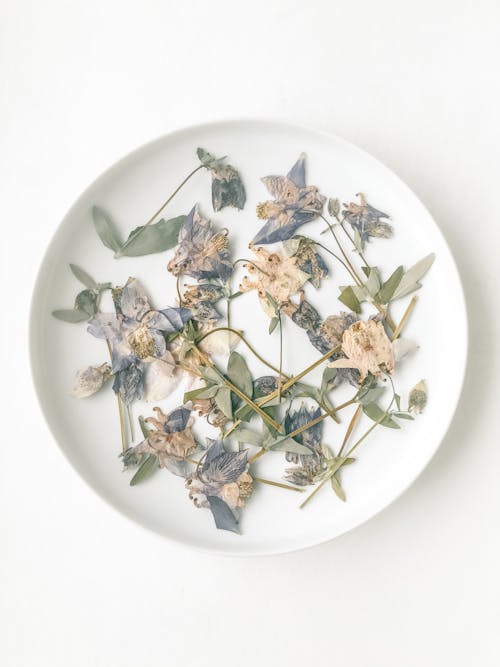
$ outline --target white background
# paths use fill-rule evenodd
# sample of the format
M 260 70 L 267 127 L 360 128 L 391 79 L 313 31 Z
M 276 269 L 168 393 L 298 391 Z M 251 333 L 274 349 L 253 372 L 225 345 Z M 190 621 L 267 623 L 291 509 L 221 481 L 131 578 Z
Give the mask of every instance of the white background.
M 499 472 L 500 455 L 498 379 L 500 250 L 498 188 L 500 171 L 499 106 L 500 11 L 496 2 L 400 1 L 202 1 L 83 2 L 4 0 L 0 4 L 0 64 L 1 340 L 2 442 L 0 452 L 0 630 L 1 662 L 8 667 L 196 665 L 340 665 L 354 667 L 497 665 L 499 660 Z M 128 522 L 100 501 L 77 476 L 56 447 L 44 423 L 31 385 L 27 352 L 28 307 L 34 278 L 45 247 L 70 204 L 97 174 L 135 146 L 182 125 L 234 115 L 283 118 L 336 133 L 370 151 L 398 173 L 425 202 L 443 230 L 459 263 L 468 302 L 471 344 L 466 385 L 454 424 L 431 465 L 405 495 L 371 522 L 327 545 L 286 556 L 248 560 L 208 556 L 178 548 Z

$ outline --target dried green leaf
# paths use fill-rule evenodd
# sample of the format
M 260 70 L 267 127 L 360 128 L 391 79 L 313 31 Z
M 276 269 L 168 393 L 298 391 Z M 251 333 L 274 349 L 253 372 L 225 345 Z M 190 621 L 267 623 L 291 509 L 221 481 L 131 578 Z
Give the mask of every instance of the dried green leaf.
M 379 271 L 375 266 L 369 270 L 368 279 L 365 284 L 365 287 L 368 293 L 373 297 L 375 297 L 379 291 L 381 287 L 381 283 Z
M 207 399 L 215 397 L 220 385 L 208 385 L 208 386 L 195 389 L 185 393 L 183 398 L 183 402 L 186 403 L 194 399 L 198 398 L 203 399 Z
M 346 498 L 345 494 L 338 479 L 335 475 L 332 475 L 331 480 L 331 485 L 333 490 L 339 499 L 345 502 Z
M 130 486 L 134 486 L 145 480 L 151 476 L 158 468 L 158 464 L 157 457 L 152 454 L 148 454 L 144 460 L 140 465 L 138 469 L 130 481 Z
M 353 241 L 355 248 L 360 255 L 363 252 L 364 248 L 363 240 L 362 240 L 361 236 L 358 231 L 355 227 L 353 237 Z
M 270 321 L 269 328 L 269 334 L 272 334 L 275 329 L 279 323 L 279 321 L 280 321 L 278 317 L 274 316 Z
M 227 376 L 232 383 L 249 398 L 252 398 L 253 392 L 253 380 L 245 360 L 238 352 L 232 351 L 229 357 L 227 372 Z
M 262 435 L 248 428 L 240 426 L 232 432 L 232 437 L 239 443 L 249 444 L 257 446 L 261 446 L 262 442 Z
M 179 233 L 186 216 L 182 215 L 168 220 L 162 219 L 158 222 L 150 225 L 137 227 L 132 231 L 120 250 L 116 252 L 116 257 L 127 256 L 131 257 L 140 256 L 162 252 L 172 248 L 177 245 Z
M 340 203 L 339 199 L 335 198 L 330 198 L 328 201 L 328 211 L 329 215 L 333 217 L 337 217 L 340 211 Z
M 239 291 L 236 292 L 232 294 L 228 297 L 231 301 L 232 300 L 241 296 L 242 296 L 243 292 Z
M 431 253 L 415 264 L 407 271 L 406 271 L 393 295 L 393 300 L 401 298 L 418 289 L 421 287 L 420 281 L 433 264 L 435 258 L 435 254 Z
M 219 408 L 228 419 L 233 419 L 232 411 L 231 392 L 229 388 L 221 386 L 218 390 L 214 398 L 218 408 Z
M 94 290 L 98 289 L 98 285 L 92 277 L 86 272 L 82 269 L 76 265 L 70 263 L 69 265 L 72 272 L 77 279 L 85 286 L 89 289 Z
M 119 251 L 122 245 L 121 241 L 113 223 L 105 212 L 95 205 L 92 209 L 92 216 L 94 225 L 99 236 L 104 245 L 115 252 Z
M 385 411 L 380 408 L 377 404 L 373 403 L 366 404 L 368 405 L 363 405 L 363 412 L 371 419 L 375 422 L 377 422 L 381 425 L 389 428 L 398 429 L 401 427 L 393 420 L 392 420 L 389 414 L 385 414 Z
M 414 419 L 410 414 L 403 412 L 397 411 L 392 413 L 392 416 L 400 419 L 409 420 L 414 420 Z
M 60 320 L 71 323 L 76 323 L 86 321 L 89 319 L 89 315 L 83 311 L 75 308 L 76 309 L 59 309 L 52 311 L 52 316 Z
M 371 403 L 376 403 L 381 397 L 385 391 L 385 387 L 381 386 L 374 386 L 376 387 L 371 387 L 364 391 L 360 391 L 358 395 L 358 400 L 361 405 L 367 405 Z
M 351 310 L 357 313 L 361 313 L 361 307 L 360 302 L 355 293 L 352 286 L 348 286 L 343 289 L 338 299 Z
M 381 304 L 386 304 L 390 302 L 395 292 L 401 281 L 404 274 L 404 270 L 403 266 L 399 266 L 383 284 L 376 296 L 377 301 Z
M 96 314 L 97 310 L 97 294 L 92 290 L 84 290 L 78 294 L 75 299 L 75 309 L 82 311 L 87 314 L 87 319 L 91 317 Z
M 282 451 L 289 452 L 301 455 L 311 455 L 311 450 L 307 447 L 299 443 L 295 440 L 291 438 L 282 438 L 269 446 L 269 449 L 273 451 Z

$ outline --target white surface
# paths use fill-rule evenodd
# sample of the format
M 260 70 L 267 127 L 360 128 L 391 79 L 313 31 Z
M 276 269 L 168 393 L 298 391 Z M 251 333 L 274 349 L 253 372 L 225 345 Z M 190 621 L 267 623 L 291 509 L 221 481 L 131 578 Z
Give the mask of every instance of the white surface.
M 294 125 L 265 121 L 239 120 L 203 124 L 178 131 L 150 143 L 125 157 L 99 178 L 80 196 L 58 229 L 43 261 L 33 298 L 31 345 L 35 384 L 51 430 L 71 462 L 96 491 L 129 517 L 176 541 L 224 554 L 265 555 L 296 550 L 328 540 L 362 523 L 384 508 L 410 485 L 432 457 L 447 430 L 458 401 L 464 375 L 467 350 L 467 325 L 462 289 L 450 251 L 430 215 L 406 186 L 390 170 L 346 141 Z M 225 210 L 210 216 L 217 228 L 228 228 L 232 259 L 249 257 L 248 244 L 261 225 L 254 212 L 266 191 L 260 179 L 263 174 L 287 172 L 302 151 L 307 155 L 307 182 L 345 202 L 362 190 L 372 204 L 389 213 L 395 230 L 392 240 L 372 243 L 365 249 L 370 262 L 381 267 L 386 278 L 400 262 L 409 267 L 434 251 L 436 258 L 418 294 L 418 308 L 403 332 L 406 338 L 418 342 L 420 349 L 397 364 L 392 380 L 406 407 L 408 392 L 423 376 L 431 397 L 424 414 L 410 424 L 403 422 L 400 431 L 378 428 L 357 455 L 356 465 L 343 471 L 342 481 L 349 502 L 339 503 L 332 493 L 320 493 L 304 511 L 297 511 L 303 499 L 268 486 L 259 486 L 241 517 L 242 535 L 214 530 L 211 514 L 194 510 L 181 479 L 163 473 L 132 489 L 117 457 L 121 447 L 115 399 L 109 388 L 90 400 L 77 400 L 70 394 L 76 369 L 103 362 L 108 357 L 104 342 L 86 334 L 86 326 L 62 323 L 50 315 L 55 308 L 72 303 L 80 287 L 68 267 L 70 261 L 90 271 L 97 280 L 123 285 L 130 275 L 138 277 L 159 309 L 176 303 L 176 282 L 164 269 L 174 252 L 116 261 L 98 238 L 91 220 L 92 205 L 102 206 L 116 222 L 122 238 L 153 210 L 193 167 L 197 145 L 228 156 L 242 172 L 248 198 L 243 211 Z M 268 337 L 269 318 L 259 306 L 255 291 L 233 302 L 231 320 L 268 359 L 279 365 L 279 336 Z M 288 374 L 297 374 L 320 357 L 300 328 L 285 320 L 283 338 L 283 367 Z M 338 287 L 349 275 L 323 251 L 330 273 L 319 291 L 306 284 L 305 295 L 324 317 L 339 312 Z M 187 184 L 167 209 L 167 218 L 189 211 L 197 201 L 203 215 L 211 214 L 210 178 L 201 172 Z M 286 465 L 284 453 L 268 455 L 253 466 L 254 474 L 269 479 L 281 479 Z M 338 427 L 330 419 L 323 424 L 323 441 L 337 450 L 355 407 L 340 415 L 344 423 Z M 159 404 L 166 414 L 182 403 L 184 391 L 192 387 L 192 378 L 182 379 L 176 391 Z M 333 244 L 320 233 L 325 226 L 321 220 L 309 223 L 300 231 L 331 248 Z M 218 431 L 199 419 L 195 422 L 198 438 L 218 437 Z M 255 378 L 269 370 L 240 347 Z M 331 396 L 337 405 L 352 398 L 353 387 L 343 386 Z M 398 323 L 412 295 L 393 304 L 391 315 Z M 139 401 L 130 409 L 134 417 L 152 414 L 152 405 Z M 366 418 L 360 420 L 351 440 L 352 445 L 372 423 Z M 305 381 L 319 387 L 325 365 L 305 377 Z M 232 284 L 235 291 L 246 271 L 237 266 Z M 451 344 L 447 336 L 447 326 L 457 332 Z M 374 313 L 373 307 L 366 307 L 364 317 Z M 225 369 L 227 357 L 216 360 Z M 389 400 L 387 389 L 381 405 Z
M 96 666 L 253 664 L 379 666 L 498 664 L 499 578 L 498 401 L 495 374 L 499 372 L 498 337 L 499 224 L 497 187 L 500 162 L 498 123 L 499 10 L 495 2 L 255 2 L 237 8 L 234 2 L 63 3 L 3 2 L 0 8 L 2 63 L 0 91 L 2 220 L 1 262 L 3 315 L 1 328 L 3 432 L 0 467 L 2 547 L 0 611 L 2 662 L 9 666 Z M 135 527 L 103 504 L 71 470 L 48 434 L 30 384 L 27 353 L 27 317 L 30 294 L 42 251 L 69 206 L 96 174 L 134 147 L 173 128 L 214 116 L 277 115 L 334 132 L 361 145 L 397 172 L 424 201 L 443 229 L 460 265 L 468 299 L 472 346 L 465 390 L 454 425 L 427 471 L 397 503 L 361 528 L 327 545 L 288 556 L 250 560 L 207 556 L 177 548 Z

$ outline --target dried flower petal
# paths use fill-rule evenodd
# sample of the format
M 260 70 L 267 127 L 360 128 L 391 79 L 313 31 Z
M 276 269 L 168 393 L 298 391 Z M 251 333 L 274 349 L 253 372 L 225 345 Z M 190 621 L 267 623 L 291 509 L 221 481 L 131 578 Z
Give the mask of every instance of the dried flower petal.
M 347 358 L 335 360 L 328 365 L 333 368 L 355 368 L 360 372 L 359 382 L 363 381 L 369 372 L 376 377 L 384 372 L 392 373 L 394 366 L 394 359 L 391 342 L 386 334 L 382 323 L 373 320 L 358 321 L 351 325 L 344 333 L 342 339 L 342 350 Z
M 85 398 L 94 394 L 100 390 L 111 376 L 111 368 L 109 364 L 106 363 L 96 367 L 90 366 L 84 369 L 80 369 L 76 374 L 73 395 L 77 398 Z
M 344 204 L 344 216 L 347 221 L 359 234 L 362 242 L 368 241 L 372 238 L 378 237 L 383 238 L 388 238 L 392 236 L 393 231 L 392 226 L 382 220 L 382 218 L 388 218 L 388 215 L 367 204 L 365 196 L 360 192 L 357 196 L 361 199 L 359 204 L 352 202 L 348 204 Z

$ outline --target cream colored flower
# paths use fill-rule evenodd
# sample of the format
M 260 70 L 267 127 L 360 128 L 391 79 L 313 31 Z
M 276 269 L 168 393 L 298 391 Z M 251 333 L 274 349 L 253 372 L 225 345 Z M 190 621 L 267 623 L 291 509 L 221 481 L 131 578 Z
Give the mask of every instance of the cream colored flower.
M 267 299 L 267 293 L 280 305 L 286 304 L 291 296 L 297 293 L 310 276 L 297 266 L 297 257 L 287 257 L 278 252 L 270 253 L 262 247 L 255 248 L 252 244 L 250 248 L 256 257 L 255 262 L 244 265 L 251 277 L 245 276 L 239 288 L 242 293 L 256 289 L 264 311 L 271 317 L 276 314 Z
M 342 350 L 347 359 L 337 359 L 328 365 L 333 368 L 356 368 L 360 374 L 359 382 L 363 381 L 369 372 L 376 377 L 384 372 L 391 373 L 394 368 L 394 357 L 391 342 L 387 336 L 382 323 L 374 320 L 358 321 L 353 324 L 342 334 Z
M 75 383 L 73 391 L 73 396 L 77 398 L 85 398 L 90 396 L 99 391 L 110 377 L 111 375 L 111 368 L 109 364 L 105 363 L 97 367 L 91 366 L 78 370 L 75 377 Z

